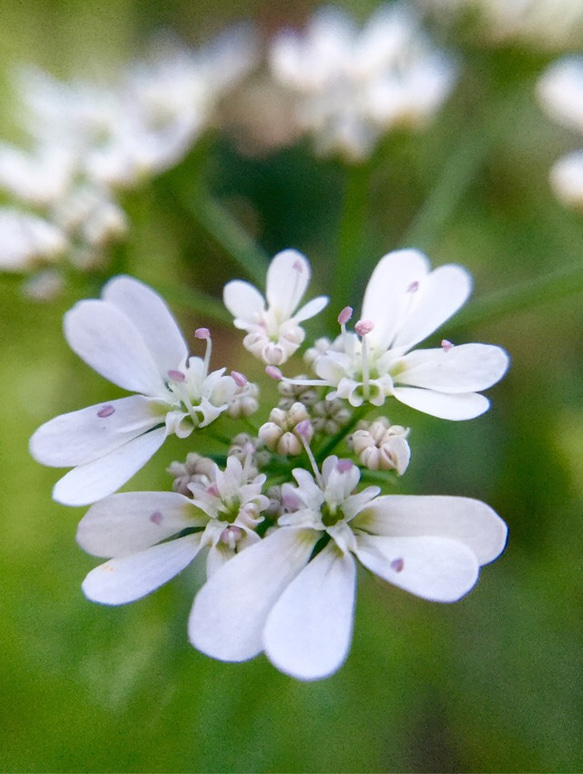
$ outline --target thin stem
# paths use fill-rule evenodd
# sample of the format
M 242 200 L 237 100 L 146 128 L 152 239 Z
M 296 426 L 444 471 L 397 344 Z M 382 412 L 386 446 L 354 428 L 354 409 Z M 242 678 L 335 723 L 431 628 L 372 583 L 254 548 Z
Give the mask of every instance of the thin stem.
M 338 254 L 334 269 L 330 310 L 338 309 L 345 301 L 346 292 L 353 284 L 355 271 L 358 267 L 362 246 L 369 191 L 370 163 L 347 166 L 342 213 L 339 232 Z
M 184 197 L 184 202 L 189 211 L 202 227 L 220 244 L 236 263 L 243 275 L 261 287 L 265 285 L 265 277 L 270 258 L 254 241 L 237 220 L 216 200 L 204 193 L 198 185 L 188 196 Z
M 520 311 L 526 310 L 545 303 L 567 297 L 575 293 L 583 291 L 583 263 L 581 263 L 517 285 L 508 289 L 501 290 L 477 300 L 466 310 L 457 315 L 448 328 L 458 328 L 481 323 Z
M 167 285 L 156 282 L 155 289 L 166 299 L 189 309 L 199 314 L 206 319 L 210 319 L 223 325 L 232 325 L 232 317 L 226 309 L 221 301 L 211 296 L 191 289 L 181 284 L 171 285 Z
M 437 237 L 453 214 L 468 188 L 476 177 L 477 172 L 484 162 L 494 139 L 495 138 L 482 130 L 472 134 L 448 159 L 437 182 L 422 207 L 417 213 L 400 239 L 400 247 L 410 246 L 428 250 L 435 242 Z

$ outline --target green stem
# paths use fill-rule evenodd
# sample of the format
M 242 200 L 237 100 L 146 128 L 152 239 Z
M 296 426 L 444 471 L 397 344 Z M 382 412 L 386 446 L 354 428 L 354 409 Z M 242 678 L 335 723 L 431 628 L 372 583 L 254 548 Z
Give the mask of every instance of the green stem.
M 165 299 L 187 308 L 199 314 L 206 319 L 212 320 L 220 324 L 230 326 L 232 325 L 232 317 L 221 301 L 211 296 L 193 290 L 181 284 L 167 285 L 159 283 L 155 283 L 155 288 Z
M 469 138 L 450 156 L 443 168 L 439 178 L 422 207 L 417 213 L 400 239 L 400 247 L 410 246 L 426 250 L 434 244 L 437 237 L 453 214 L 468 188 L 476 178 L 476 173 L 483 164 L 495 137 L 481 129 L 477 132 L 471 133 Z
M 541 304 L 567 297 L 575 293 L 583 291 L 583 263 L 572 266 L 515 286 L 508 289 L 500 290 L 474 302 L 470 308 L 461 312 L 448 328 L 459 328 L 485 322 L 520 311 L 526 310 Z
M 339 233 L 338 254 L 334 269 L 330 309 L 335 315 L 339 312 L 354 281 L 355 269 L 358 269 L 362 246 L 369 191 L 370 163 L 347 166 L 343 205 Z
M 266 271 L 270 258 L 254 241 L 237 220 L 220 203 L 204 192 L 198 187 L 183 199 L 189 211 L 198 222 L 224 249 L 231 257 L 239 268 L 242 274 L 262 288 L 265 284 Z

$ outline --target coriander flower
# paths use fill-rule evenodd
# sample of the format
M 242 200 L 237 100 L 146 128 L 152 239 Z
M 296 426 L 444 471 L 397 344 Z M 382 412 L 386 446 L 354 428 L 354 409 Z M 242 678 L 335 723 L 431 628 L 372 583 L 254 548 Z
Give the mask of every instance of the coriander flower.
M 145 596 L 182 571 L 203 549 L 207 549 L 206 569 L 208 578 L 221 567 L 228 559 L 260 539 L 253 529 L 263 519 L 259 514 L 269 506 L 269 499 L 260 493 L 266 476 L 250 478 L 240 461 L 234 457 L 229 457 L 224 472 L 215 465 L 207 482 L 190 485 L 193 498 L 174 492 L 147 492 L 114 494 L 93 505 L 80 522 L 77 535 L 78 542 L 85 551 L 96 556 L 110 558 L 107 562 L 93 569 L 86 578 L 82 587 L 86 596 L 93 601 L 111 605 L 125 604 Z
M 226 661 L 245 661 L 263 652 L 278 669 L 300 680 L 323 679 L 337 670 L 347 657 L 351 639 L 356 587 L 356 559 L 377 576 L 424 599 L 439 602 L 456 602 L 474 586 L 481 566 L 494 560 L 504 548 L 507 531 L 505 524 L 490 507 L 478 501 L 462 497 L 389 495 L 378 497 L 376 486 L 354 494 L 361 473 L 350 461 L 328 457 L 316 478 L 301 468 L 292 471 L 298 486 L 283 485 L 283 501 L 290 512 L 279 518 L 279 529 L 231 560 L 207 581 L 195 599 L 189 622 L 189 636 L 194 646 L 211 657 Z
M 228 282 L 224 289 L 224 304 L 235 318 L 234 326 L 248 332 L 243 341 L 245 348 L 268 365 L 281 365 L 295 352 L 304 340 L 305 333 L 300 323 L 318 314 L 328 303 L 327 297 L 317 297 L 298 309 L 299 304 L 307 288 L 311 273 L 310 266 L 306 258 L 295 250 L 289 249 L 279 253 L 273 258 L 267 271 L 266 300 L 251 283 L 238 280 Z
M 456 68 L 448 56 L 434 48 L 425 37 L 412 7 L 402 3 L 380 6 L 362 31 L 358 30 L 350 18 L 339 9 L 328 7 L 316 11 L 304 35 L 287 30 L 278 34 L 273 41 L 269 55 L 270 68 L 274 78 L 297 96 L 297 120 L 301 127 L 315 136 L 318 151 L 323 154 L 339 152 L 350 161 L 359 161 L 368 156 L 379 138 L 385 131 L 398 126 L 417 127 L 425 125 L 436 112 L 451 90 L 456 77 Z
M 74 467 L 54 486 L 53 497 L 66 505 L 84 505 L 111 494 L 132 477 L 162 445 L 167 436 L 174 433 L 180 438 L 188 437 L 195 428 L 207 426 L 229 408 L 229 403 L 240 390 L 245 377 L 225 375 L 225 367 L 209 373 L 210 339 L 207 329 L 200 329 L 196 334 L 208 342 L 205 358 L 188 356 L 187 346 L 167 306 L 158 294 L 137 280 L 121 276 L 109 281 L 104 288 L 101 300 L 80 301 L 65 315 L 64 326 L 66 339 L 75 353 L 100 374 L 122 388 L 138 394 L 93 406 L 56 417 L 40 427 L 31 438 L 30 447 L 33 457 L 43 464 L 56 467 Z
M 6 207 L 0 207 L 0 271 L 23 272 L 39 265 L 55 263 L 62 257 L 67 248 L 67 239 L 62 230 L 50 222 L 30 213 L 21 212 L 15 209 Z
M 389 253 L 380 260 L 370 278 L 363 301 L 361 319 L 355 326 L 356 334 L 347 333 L 345 327 L 351 311 L 347 308 L 341 315 L 342 333 L 323 354 L 314 353 L 312 365 L 320 380 L 305 380 L 305 384 L 333 386 L 326 399 L 343 398 L 356 407 L 368 402 L 376 406 L 383 405 L 387 397 L 393 397 L 408 406 L 434 416 L 452 420 L 463 420 L 477 417 L 488 409 L 489 401 L 478 393 L 501 380 L 508 366 L 509 357 L 501 347 L 477 343 L 454 346 L 445 339 L 439 348 L 413 350 L 414 346 L 435 331 L 465 303 L 471 291 L 471 277 L 462 266 L 445 265 L 431 271 L 428 259 L 418 250 L 406 249 Z

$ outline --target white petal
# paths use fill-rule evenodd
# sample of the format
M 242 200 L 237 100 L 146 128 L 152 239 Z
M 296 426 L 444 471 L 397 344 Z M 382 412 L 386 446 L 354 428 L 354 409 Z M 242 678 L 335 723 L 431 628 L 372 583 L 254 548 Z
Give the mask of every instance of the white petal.
M 58 416 L 39 427 L 30 440 L 30 452 L 35 459 L 45 465 L 56 467 L 66 467 L 84 464 L 107 454 L 164 422 L 164 404 L 157 400 L 136 395 L 96 405 Z
M 395 379 L 395 384 L 431 389 L 441 392 L 456 394 L 474 392 L 488 388 L 501 379 L 509 366 L 509 358 L 506 352 L 498 346 L 482 344 L 465 344 L 446 350 L 441 348 L 414 351 L 403 357 L 399 363 L 399 369 L 404 366 Z
M 407 591 L 425 599 L 440 602 L 450 602 L 457 601 L 473 587 L 478 577 L 479 565 L 474 552 L 461 542 L 443 537 L 380 537 L 360 534 L 357 538 L 357 555 L 362 564 L 378 576 Z
M 297 323 L 302 322 L 313 317 L 326 307 L 329 301 L 328 297 L 321 296 L 313 299 L 299 309 L 293 316 L 294 321 Z
M 128 481 L 153 455 L 162 445 L 166 436 L 166 428 L 159 428 L 138 437 L 102 457 L 73 469 L 57 482 L 53 490 L 53 498 L 62 504 L 74 506 L 87 505 L 111 494 Z
M 190 499 L 176 492 L 138 492 L 115 494 L 105 498 L 94 504 L 87 512 L 79 524 L 77 532 L 77 541 L 84 550 L 92 555 L 104 557 L 117 557 L 142 550 L 166 539 L 189 527 L 204 526 L 209 519 L 195 507 Z
M 412 289 L 416 283 L 420 284 L 429 271 L 429 261 L 421 252 L 411 249 L 392 251 L 383 257 L 376 266 L 367 285 L 362 306 L 361 319 L 373 321 L 376 326 L 368 336 L 370 344 L 388 347 L 391 343 L 413 301 Z
M 262 634 L 267 616 L 284 589 L 306 564 L 320 533 L 312 530 L 284 527 L 233 557 L 207 581 L 195 599 L 189 622 L 189 637 L 192 644 L 201 651 L 212 657 L 226 661 L 242 661 L 252 658 L 263 650 Z
M 393 393 L 394 397 L 407 406 L 439 418 L 456 421 L 472 419 L 484 413 L 489 407 L 490 403 L 488 399 L 477 393 L 458 394 L 454 395 L 437 392 L 430 390 L 411 387 L 395 387 Z
M 247 282 L 238 280 L 234 280 L 226 284 L 223 291 L 223 302 L 230 313 L 236 318 L 235 325 L 240 328 L 244 328 L 248 325 L 254 325 L 259 323 L 262 319 L 265 308 L 265 301 L 262 295 L 254 286 Z
M 296 250 L 288 249 L 279 253 L 273 258 L 267 271 L 266 290 L 266 296 L 269 306 L 279 309 L 280 314 L 280 321 L 290 318 L 297 307 L 307 288 L 311 274 L 310 266 L 306 258 Z
M 359 513 L 351 523 L 352 527 L 372 534 L 396 537 L 439 536 L 461 541 L 473 551 L 481 565 L 491 562 L 501 554 L 506 542 L 507 526 L 489 505 L 471 498 L 448 496 L 426 496 L 388 495 L 379 497 Z
M 120 276 L 111 280 L 106 284 L 102 293 L 103 300 L 114 305 L 133 322 L 157 366 L 160 373 L 165 374 L 169 371 L 177 368 L 188 358 L 188 350 L 183 337 L 171 312 L 161 297 L 146 285 L 130 277 Z
M 104 604 L 117 605 L 132 602 L 152 592 L 183 570 L 195 557 L 200 549 L 200 534 L 196 534 L 151 547 L 143 551 L 120 558 L 111 560 L 97 567 L 88 574 L 82 585 L 83 592 L 90 600 Z
M 114 305 L 100 300 L 85 300 L 78 303 L 65 314 L 64 321 L 65 336 L 71 348 L 92 368 L 110 381 L 125 389 L 151 395 L 163 395 L 166 391 L 162 376 L 140 332 L 129 318 Z
M 398 330 L 392 343 L 392 347 L 401 347 L 408 349 L 424 339 L 436 330 L 447 320 L 459 310 L 467 300 L 471 292 L 472 286 L 471 276 L 464 267 L 453 265 L 444 265 L 427 274 L 419 283 L 419 287 L 412 295 L 413 304 Z
M 301 680 L 314 680 L 324 678 L 336 671 L 346 659 L 351 643 L 356 576 L 354 558 L 349 554 L 342 554 L 332 542 L 308 564 L 284 591 L 268 617 L 264 633 L 264 643 L 266 655 L 279 670 Z

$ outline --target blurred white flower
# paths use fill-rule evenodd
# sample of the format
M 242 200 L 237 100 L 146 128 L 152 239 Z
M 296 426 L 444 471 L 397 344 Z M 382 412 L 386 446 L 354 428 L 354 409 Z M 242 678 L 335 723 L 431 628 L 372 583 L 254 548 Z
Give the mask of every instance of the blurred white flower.
M 35 206 L 48 206 L 59 200 L 66 192 L 71 184 L 74 171 L 74 162 L 70 151 L 64 148 L 55 146 L 40 146 L 33 152 L 27 152 L 11 145 L 0 143 L 0 187 L 22 202 Z
M 537 96 L 542 107 L 550 118 L 567 128 L 583 134 L 583 56 L 567 56 L 559 59 L 549 66 L 537 84 Z M 583 207 L 583 149 L 569 154 L 558 160 L 553 166 L 550 173 L 551 186 L 558 200 L 565 206 L 579 209 Z
M 518 41 L 545 50 L 561 50 L 580 43 L 583 32 L 583 4 L 578 0 L 417 0 L 417 5 L 422 9 L 434 10 L 439 20 L 446 16 L 458 17 L 465 13 L 475 23 L 482 37 L 494 43 L 503 43 L 509 41 Z
M 303 681 L 325 678 L 340 668 L 348 653 L 351 640 L 356 587 L 356 559 L 379 577 L 425 599 L 441 602 L 454 602 L 467 593 L 477 581 L 480 566 L 494 560 L 504 548 L 507 530 L 503 521 L 487 505 L 472 499 L 453 497 L 391 496 L 375 497 L 379 490 L 373 486 L 356 495 L 352 493 L 359 480 L 359 470 L 349 462 L 328 457 L 317 482 L 305 469 L 293 470 L 298 486 L 284 485 L 283 500 L 290 508 L 295 502 L 295 510 L 279 519 L 280 528 L 230 561 L 206 583 L 196 597 L 189 623 L 189 636 L 194 646 L 212 657 L 227 661 L 245 661 L 264 651 L 276 668 Z
M 262 519 L 260 514 L 269 504 L 269 499 L 260 493 L 266 476 L 249 477 L 238 458 L 228 457 L 226 471 L 221 471 L 215 464 L 213 473 L 205 482 L 190 485 L 193 498 L 174 492 L 147 492 L 114 494 L 101 500 L 90 508 L 79 524 L 77 539 L 83 549 L 93 555 L 109 558 L 107 562 L 92 570 L 83 582 L 83 592 L 92 601 L 113 605 L 124 604 L 145 596 L 182 571 L 203 549 L 207 549 L 206 568 L 208 578 L 231 557 L 259 540 L 254 528 Z
M 65 316 L 64 325 L 66 338 L 73 351 L 100 374 L 122 388 L 139 394 L 115 400 L 56 417 L 40 427 L 30 439 L 31 454 L 42 464 L 57 467 L 74 467 L 56 485 L 52 495 L 57 501 L 70 505 L 88 504 L 114 492 L 148 461 L 170 433 L 185 438 L 197 427 L 205 427 L 227 410 L 230 399 L 237 393 L 238 385 L 234 378 L 225 374 L 225 368 L 209 373 L 210 343 L 207 331 L 199 337 L 207 339 L 207 351 L 204 359 L 188 356 L 187 346 L 173 317 L 161 297 L 145 285 L 129 277 L 117 277 L 106 284 L 100 300 L 79 301 Z
M 33 214 L 22 212 L 12 208 L 0 208 L 0 270 L 14 272 L 25 272 L 36 266 L 54 262 L 63 256 L 68 246 L 68 241 L 63 231 L 53 224 Z
M 391 396 L 410 407 L 444 419 L 463 420 L 476 417 L 488 409 L 489 401 L 477 392 L 493 385 L 504 375 L 509 363 L 508 355 L 500 347 L 483 344 L 468 344 L 455 346 L 444 340 L 439 348 L 409 351 L 418 343 L 435 331 L 465 303 L 471 291 L 471 277 L 462 266 L 446 265 L 431 271 L 428 259 L 420 251 L 405 249 L 387 254 L 379 261 L 368 283 L 363 302 L 361 319 L 355 326 L 356 334 L 347 333 L 344 327 L 341 334 L 323 354 L 314 356 L 312 365 L 320 380 L 305 380 L 306 384 L 333 386 L 335 390 L 328 393 L 327 399 L 343 398 L 356 407 L 366 402 L 380 407 Z M 292 384 L 305 381 L 291 379 Z
M 327 297 L 317 297 L 298 309 L 299 304 L 307 288 L 311 274 L 310 266 L 305 257 L 295 250 L 288 249 L 279 253 L 273 258 L 267 271 L 266 300 L 251 283 L 237 280 L 226 283 L 223 296 L 225 305 L 234 317 L 234 326 L 248 332 L 243 341 L 245 348 L 268 365 L 281 365 L 298 349 L 304 339 L 305 333 L 300 323 L 318 314 L 328 303 Z
M 452 90 L 457 71 L 450 57 L 434 48 L 425 37 L 413 8 L 404 2 L 380 7 L 362 31 L 358 31 L 350 18 L 337 8 L 325 7 L 313 16 L 305 35 L 285 30 L 275 37 L 268 55 L 273 76 L 283 85 L 297 93 L 297 119 L 304 130 L 315 136 L 318 151 L 323 154 L 339 152 L 352 162 L 368 157 L 381 134 L 395 127 L 421 127 L 430 120 Z

